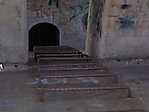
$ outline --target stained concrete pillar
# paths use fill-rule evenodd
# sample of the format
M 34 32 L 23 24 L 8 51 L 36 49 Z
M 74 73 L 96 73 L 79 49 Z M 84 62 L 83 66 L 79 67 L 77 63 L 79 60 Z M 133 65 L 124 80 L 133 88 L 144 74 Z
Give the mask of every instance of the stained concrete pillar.
M 1 13 L 0 22 L 0 62 L 7 63 L 23 63 L 27 62 L 28 56 L 28 43 L 26 25 L 26 0 L 0 0 L 0 15 Z
M 88 23 L 87 31 L 86 46 L 86 53 L 91 56 L 96 57 L 100 57 L 100 44 L 101 36 L 102 26 L 101 28 L 102 24 L 101 26 L 102 20 L 102 13 L 104 0 L 90 0 L 89 10 Z

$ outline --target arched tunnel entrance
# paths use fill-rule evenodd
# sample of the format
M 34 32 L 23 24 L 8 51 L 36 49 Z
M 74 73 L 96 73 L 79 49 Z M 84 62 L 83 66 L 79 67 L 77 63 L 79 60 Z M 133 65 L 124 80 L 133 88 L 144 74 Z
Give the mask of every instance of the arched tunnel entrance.
M 29 51 L 33 51 L 33 47 L 36 46 L 58 46 L 60 42 L 59 43 L 60 39 L 60 33 L 58 29 L 55 25 L 48 23 L 41 23 L 34 25 L 29 31 Z

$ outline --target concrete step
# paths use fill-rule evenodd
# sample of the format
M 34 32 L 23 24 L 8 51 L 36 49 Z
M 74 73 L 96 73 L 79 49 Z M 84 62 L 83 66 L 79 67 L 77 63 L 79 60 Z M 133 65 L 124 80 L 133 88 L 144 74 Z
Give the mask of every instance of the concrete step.
M 69 57 L 62 57 L 64 58 L 60 57 L 49 57 L 51 58 L 47 57 L 48 58 L 39 58 L 37 59 L 37 63 L 43 64 L 41 63 L 46 64 L 53 64 L 64 63 L 62 64 L 69 63 L 85 63 L 96 62 L 100 61 L 98 59 L 88 58 L 90 57 L 83 58 L 71 57 L 67 58 Z
M 64 63 L 58 64 L 52 64 L 42 65 L 38 65 L 38 67 L 61 67 L 66 66 L 71 67 L 76 66 L 74 67 L 79 66 L 84 66 L 82 67 L 87 66 L 102 66 L 102 62 L 91 62 L 87 63 L 71 63 L 73 64 L 69 63 L 68 64 L 66 63 L 62 64 Z
M 96 63 L 90 63 L 92 64 L 87 63 L 85 64 L 62 64 L 48 65 L 41 65 L 37 66 L 38 69 L 45 70 L 56 70 L 71 69 L 99 69 L 97 68 L 101 69 L 105 69 L 108 70 L 108 68 L 104 67 L 100 64 Z
M 119 84 L 114 84 L 105 86 L 93 85 L 92 86 L 80 84 L 55 84 L 53 85 L 46 84 L 42 85 L 36 85 L 35 88 L 37 92 L 42 93 L 41 96 L 42 98 L 43 94 L 47 94 L 47 93 L 52 95 L 53 94 L 58 94 L 71 96 L 71 95 L 75 97 L 76 96 L 86 96 L 90 95 L 92 96 L 97 95 L 97 96 L 102 98 L 106 97 L 105 98 L 109 97 L 114 98 L 126 98 L 131 97 L 131 93 L 129 88 L 127 86 Z
M 73 75 L 71 76 L 79 75 L 77 76 L 81 75 L 85 76 L 86 74 L 86 76 L 93 75 L 103 75 L 101 76 L 106 75 L 112 74 L 111 75 L 113 74 L 109 71 L 107 71 L 102 69 L 90 70 L 92 69 L 85 70 L 85 69 L 71 70 L 73 71 L 67 70 L 44 70 L 38 71 L 37 69 L 32 71 L 31 71 L 34 77 L 35 76 L 42 76 L 40 75 L 45 76 L 64 76 L 71 75 L 69 76 Z
M 67 74 L 71 74 L 69 75 L 74 74 L 82 74 L 86 75 L 93 74 L 102 74 L 109 73 L 111 72 L 106 69 L 100 68 L 74 68 L 68 69 L 70 68 L 66 69 L 49 69 L 51 70 L 47 69 L 36 69 L 36 70 L 39 74 L 42 73 L 43 75 L 46 74 L 52 75 L 53 74 L 65 74 L 63 75 Z
M 42 67 L 44 68 L 39 67 L 38 70 L 41 71 L 67 71 L 80 70 L 103 70 L 108 71 L 108 69 L 104 67 L 92 66 L 90 66 L 86 67 L 88 66 L 84 67 L 73 67 L 69 66 L 71 67 L 47 67 L 49 68 L 44 67 L 46 68 Z
M 41 77 L 50 78 L 80 78 L 78 77 L 83 78 L 88 78 L 92 77 L 101 78 L 111 78 L 118 79 L 116 77 L 118 76 L 115 75 L 106 73 L 94 74 L 95 73 L 89 74 L 84 74 L 80 73 L 76 74 L 70 74 L 72 73 L 68 74 L 70 73 L 66 74 L 56 73 L 50 74 L 46 73 L 48 74 L 37 73 L 36 77 L 37 76 L 39 77 L 43 78 Z
M 113 73 L 107 69 L 74 69 L 76 70 L 72 69 L 65 69 L 57 70 L 53 70 L 43 69 L 45 68 L 41 69 L 40 70 L 40 66 L 39 69 L 37 66 L 31 69 L 33 70 L 29 71 L 32 72 L 32 77 L 45 76 L 69 76 L 73 77 L 74 75 L 74 77 L 79 76 L 83 77 L 88 76 L 92 76 L 92 75 L 96 76 L 100 75 L 98 76 L 106 76 L 113 75 Z
M 67 46 L 34 46 L 34 53 L 35 51 L 46 50 L 52 50 L 50 51 L 59 50 L 70 50 L 73 51 L 71 50 L 75 51 L 79 51 L 77 49 Z
M 43 57 L 42 58 L 46 57 L 44 58 L 49 57 L 89 57 L 87 55 L 83 54 L 37 54 L 36 57 L 36 59 Z
M 46 75 L 42 76 L 44 75 L 37 76 L 35 77 L 34 75 L 34 79 L 36 79 L 37 81 L 37 79 L 41 80 L 41 83 L 43 80 L 43 84 L 45 81 L 49 84 L 65 83 L 70 84 L 76 84 L 83 83 L 87 85 L 89 82 L 89 86 L 90 85 L 98 84 L 99 86 L 110 85 L 116 83 L 114 84 L 118 83 L 118 78 L 116 76 L 112 75 L 102 75 L 95 74 L 91 75 L 51 75 L 53 76 L 49 75 Z
M 102 99 L 96 100 L 99 98 L 92 100 L 91 100 L 86 103 L 87 107 L 86 105 L 87 109 L 86 107 L 85 112 L 147 112 L 142 100 L 138 98 L 128 98 L 122 99 L 124 98 L 120 99 Z
M 79 50 L 71 49 L 55 49 L 47 48 L 43 48 L 37 49 L 37 47 L 34 51 L 35 56 L 37 54 L 82 54 Z
M 51 62 L 50 61 L 46 62 L 45 61 L 41 62 L 41 61 L 36 64 L 38 65 L 72 65 L 76 64 L 74 65 L 83 64 L 94 63 L 98 63 L 102 64 L 102 62 L 101 61 L 97 59 L 92 59 L 94 60 L 84 61 L 57 61 L 53 62 L 55 61 Z M 36 62 L 37 62 L 37 61 L 36 60 Z

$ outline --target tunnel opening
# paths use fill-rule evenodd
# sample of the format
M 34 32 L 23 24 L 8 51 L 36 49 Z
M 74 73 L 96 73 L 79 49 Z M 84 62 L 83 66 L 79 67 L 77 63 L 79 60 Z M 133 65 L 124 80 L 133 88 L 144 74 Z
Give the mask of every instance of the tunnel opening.
M 36 46 L 59 46 L 60 42 L 60 34 L 59 30 L 55 25 L 48 23 L 41 23 L 34 25 L 29 31 L 29 51 L 33 51 L 33 47 Z

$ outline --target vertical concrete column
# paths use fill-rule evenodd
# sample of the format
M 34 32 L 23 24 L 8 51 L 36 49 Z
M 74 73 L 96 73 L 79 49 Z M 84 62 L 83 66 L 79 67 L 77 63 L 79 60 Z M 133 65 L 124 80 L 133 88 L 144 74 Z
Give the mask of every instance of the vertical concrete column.
M 26 26 L 26 0 L 0 0 L 0 15 L 1 13 L 0 22 L 0 62 L 9 63 L 23 63 L 27 62 L 28 56 L 28 42 Z
M 100 44 L 102 29 L 102 16 L 103 8 L 104 0 L 90 0 L 89 9 L 88 24 L 87 31 L 86 46 L 86 53 L 91 56 L 95 57 L 99 57 L 100 55 Z

